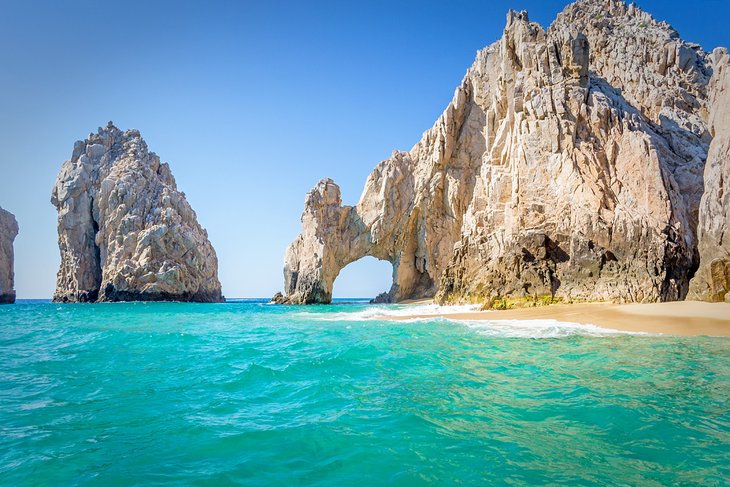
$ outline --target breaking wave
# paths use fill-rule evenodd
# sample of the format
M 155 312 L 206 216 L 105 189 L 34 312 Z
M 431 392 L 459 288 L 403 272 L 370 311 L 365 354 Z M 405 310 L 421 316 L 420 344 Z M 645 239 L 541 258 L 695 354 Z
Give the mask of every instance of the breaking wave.
M 404 318 L 416 316 L 420 317 L 431 316 L 436 317 L 447 315 L 478 312 L 481 306 L 477 305 L 465 305 L 443 306 L 435 304 L 423 304 L 421 305 L 374 305 L 363 308 L 358 308 L 352 311 L 333 312 L 303 311 L 296 315 L 310 319 L 324 321 L 368 321 L 380 318 L 391 318 L 395 317 Z
M 623 331 L 599 327 L 594 325 L 565 322 L 549 319 L 540 320 L 485 320 L 475 321 L 451 320 L 465 325 L 469 328 L 474 330 L 481 335 L 499 337 L 522 338 L 558 338 L 574 336 L 589 336 L 596 337 L 618 335 L 651 335 L 647 333 Z

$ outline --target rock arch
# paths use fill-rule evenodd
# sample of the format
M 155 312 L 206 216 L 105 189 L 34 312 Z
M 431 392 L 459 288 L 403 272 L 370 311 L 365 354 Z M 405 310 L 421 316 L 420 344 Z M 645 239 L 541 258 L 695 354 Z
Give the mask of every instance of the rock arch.
M 358 206 L 342 206 L 340 187 L 330 179 L 323 179 L 305 197 L 305 208 L 302 218 L 302 233 L 286 250 L 284 273 L 286 302 L 296 304 L 331 303 L 333 284 L 340 271 L 349 264 L 367 256 L 390 262 L 393 266 L 393 282 L 388 295 L 394 300 L 433 295 L 436 288 L 436 281 L 424 261 L 419 259 L 418 243 L 415 237 L 418 227 L 417 218 L 410 218 L 403 222 L 396 220 L 397 213 L 387 213 L 394 218 L 383 218 L 382 207 L 392 208 L 392 202 L 378 204 L 369 198 L 369 194 L 386 195 L 390 180 L 386 178 L 372 177 Z M 402 235 L 394 236 L 396 229 L 404 226 L 412 230 Z M 393 160 L 405 162 L 401 154 L 395 154 Z M 407 245 L 397 245 L 396 240 L 406 241 Z
M 306 197 L 301 234 L 288 248 L 285 260 L 285 294 L 279 302 L 304 303 L 330 302 L 333 279 L 344 265 L 367 254 L 387 260 L 395 267 L 390 296 L 395 300 L 435 296 L 439 302 L 484 301 L 497 296 L 536 298 L 544 295 L 569 299 L 649 302 L 684 298 L 697 262 L 696 230 L 698 209 L 703 188 L 702 173 L 711 136 L 703 116 L 712 62 L 699 47 L 683 42 L 672 28 L 620 0 L 580 1 L 570 4 L 548 29 L 530 21 L 527 12 L 509 12 L 502 39 L 480 51 L 444 113 L 409 152 L 396 152 L 374 169 L 356 206 L 342 206 L 337 184 L 323 179 Z

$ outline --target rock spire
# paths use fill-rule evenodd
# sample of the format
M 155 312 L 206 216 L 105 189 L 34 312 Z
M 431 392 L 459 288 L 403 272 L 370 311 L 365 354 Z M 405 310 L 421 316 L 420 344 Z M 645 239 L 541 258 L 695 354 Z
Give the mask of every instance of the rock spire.
M 18 233 L 18 224 L 13 214 L 1 208 L 0 209 L 0 304 L 10 304 L 15 302 L 16 295 L 14 285 L 14 251 L 13 246 L 14 240 Z
M 183 301 L 222 302 L 221 287 L 217 275 L 217 258 L 206 231 L 198 224 L 196 215 L 177 186 L 168 164 L 162 163 L 155 153 L 149 151 L 138 130 L 121 131 L 110 122 L 85 140 L 75 142 L 71 158 L 63 164 L 52 192 L 51 201 L 58 211 L 58 234 L 61 259 L 54 302 L 132 301 Z

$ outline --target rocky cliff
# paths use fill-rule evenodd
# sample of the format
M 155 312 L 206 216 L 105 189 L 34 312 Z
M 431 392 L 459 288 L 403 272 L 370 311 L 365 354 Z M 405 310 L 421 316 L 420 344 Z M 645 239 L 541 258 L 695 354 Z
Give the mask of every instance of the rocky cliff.
M 14 303 L 16 295 L 14 287 L 14 255 L 13 242 L 18 233 L 18 225 L 14 215 L 0 207 L 0 304 L 7 304 Z
M 71 159 L 63 163 L 50 199 L 58 211 L 58 231 L 61 259 L 54 302 L 126 301 L 131 300 L 153 301 L 168 300 L 211 302 L 222 302 L 221 287 L 217 275 L 217 257 L 205 230 L 198 224 L 196 215 L 177 186 L 167 163 L 161 163 L 157 155 L 150 151 L 137 130 L 121 131 L 110 123 L 84 140 L 75 143 Z
M 509 12 L 502 39 L 479 52 L 443 115 L 409 152 L 397 152 L 375 168 L 356 207 L 342 206 L 339 188 L 332 180 L 323 180 L 306 196 L 301 235 L 287 249 L 285 259 L 285 295 L 278 301 L 293 303 L 330 302 L 334 279 L 345 265 L 367 255 L 392 262 L 394 279 L 389 295 L 392 301 L 435 295 L 440 302 L 485 301 L 494 297 L 553 298 L 642 302 L 683 299 L 699 262 L 696 237 L 705 163 L 712 133 L 708 124 L 708 87 L 714 62 L 698 45 L 684 42 L 671 27 L 621 0 L 582 0 L 568 6 L 547 30 L 529 20 L 527 12 Z
M 699 241 L 700 267 L 691 284 L 691 297 L 711 301 L 730 301 L 730 59 L 726 49 L 716 49 L 713 53 L 713 64 L 714 72 L 710 86 L 709 107 L 709 129 L 713 136 L 704 174 L 706 188 L 700 207 L 698 237 Z

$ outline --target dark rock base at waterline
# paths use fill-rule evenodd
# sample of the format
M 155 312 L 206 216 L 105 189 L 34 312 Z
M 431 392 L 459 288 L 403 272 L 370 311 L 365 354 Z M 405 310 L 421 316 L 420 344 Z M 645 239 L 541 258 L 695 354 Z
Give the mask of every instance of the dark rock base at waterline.
M 78 302 L 83 303 L 106 302 L 187 302 L 210 303 L 221 303 L 225 302 L 225 297 L 219 293 L 210 293 L 202 292 L 177 294 L 165 293 L 155 293 L 136 291 L 119 291 L 112 288 L 107 290 L 99 296 L 98 291 L 92 291 L 80 293 L 75 296 L 54 296 L 53 302 L 58 303 L 71 303 Z

